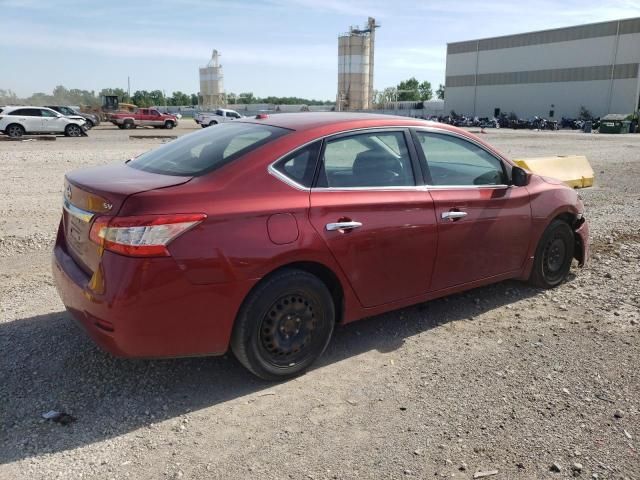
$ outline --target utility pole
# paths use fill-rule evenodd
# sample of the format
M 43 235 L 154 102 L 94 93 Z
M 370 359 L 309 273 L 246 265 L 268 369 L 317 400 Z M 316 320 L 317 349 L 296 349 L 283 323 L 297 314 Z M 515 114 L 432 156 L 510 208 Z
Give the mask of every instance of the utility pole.
M 127 80 L 128 86 L 127 91 L 127 95 L 129 99 L 129 102 L 131 98 L 130 89 L 130 77 L 128 76 Z

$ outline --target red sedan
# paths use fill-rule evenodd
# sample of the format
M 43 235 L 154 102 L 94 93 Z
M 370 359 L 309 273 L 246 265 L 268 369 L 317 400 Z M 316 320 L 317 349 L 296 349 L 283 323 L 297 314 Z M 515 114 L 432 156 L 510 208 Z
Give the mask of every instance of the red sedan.
M 128 357 L 163 357 L 224 354 L 230 347 L 240 362 L 256 375 L 266 379 L 282 379 L 302 373 L 321 355 L 330 340 L 335 323 L 345 323 L 513 277 L 543 288 L 555 287 L 567 277 L 573 257 L 582 265 L 588 256 L 588 229 L 582 203 L 575 191 L 558 181 L 528 173 L 475 136 L 454 127 L 406 118 L 365 114 L 300 113 L 239 120 L 185 136 L 124 163 L 74 171 L 66 176 L 64 208 L 53 256 L 55 282 L 65 306 L 99 345 L 114 355 Z

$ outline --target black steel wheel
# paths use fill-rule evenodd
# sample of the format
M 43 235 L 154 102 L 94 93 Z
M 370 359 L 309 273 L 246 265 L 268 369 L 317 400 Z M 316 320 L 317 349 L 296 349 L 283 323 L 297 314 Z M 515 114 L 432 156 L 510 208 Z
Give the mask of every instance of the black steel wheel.
M 9 137 L 14 138 L 18 138 L 22 137 L 25 133 L 25 130 L 21 125 L 17 124 L 10 124 L 5 130 L 5 132 Z
M 317 323 L 313 309 L 315 303 L 314 299 L 301 294 L 287 295 L 278 299 L 270 308 L 268 314 L 263 317 L 260 326 L 260 339 L 259 346 L 264 357 L 272 364 L 281 367 L 286 367 L 290 365 L 299 363 L 306 356 L 306 348 L 312 342 Z M 315 305 L 317 309 L 320 305 Z
M 126 129 L 131 129 L 135 127 L 134 123 L 131 121 L 125 121 L 123 124 L 123 128 Z
M 164 124 L 164 128 L 167 129 L 173 129 L 174 127 L 174 122 L 170 121 L 166 121 Z
M 569 272 L 573 257 L 575 245 L 575 236 L 573 231 L 569 225 L 565 222 L 560 220 L 554 220 L 545 231 L 538 245 L 534 259 L 534 263 L 529 282 L 540 288 L 552 288 L 563 282 L 566 278 Z
M 78 137 L 82 136 L 83 132 L 81 127 L 79 125 L 75 124 L 69 124 L 65 129 L 65 135 L 69 137 Z
M 234 354 L 245 367 L 257 376 L 266 380 L 282 380 L 296 376 L 304 372 L 324 351 L 331 337 L 335 320 L 334 304 L 330 293 L 322 281 L 313 275 L 303 271 L 292 269 L 287 269 L 273 275 L 257 286 L 246 299 L 235 323 L 231 343 Z

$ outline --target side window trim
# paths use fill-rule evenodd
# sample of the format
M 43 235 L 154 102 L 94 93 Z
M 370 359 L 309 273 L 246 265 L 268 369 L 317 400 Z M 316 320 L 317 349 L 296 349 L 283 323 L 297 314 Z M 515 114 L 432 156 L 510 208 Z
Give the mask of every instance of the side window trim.
M 451 189 L 484 189 L 488 188 L 499 189 L 503 189 L 511 187 L 508 183 L 492 185 L 434 185 L 431 178 L 427 160 L 418 137 L 418 133 L 424 133 L 436 135 L 447 136 L 468 142 L 482 150 L 500 163 L 505 180 L 510 178 L 510 171 L 507 169 L 508 163 L 505 159 L 488 150 L 482 145 L 466 137 L 453 132 L 426 128 L 415 127 L 410 129 L 412 134 L 414 145 L 420 159 L 420 166 L 424 176 L 426 185 L 428 189 Z
M 342 132 L 330 135 L 323 138 L 317 161 L 316 170 L 311 190 L 324 191 L 382 191 L 387 190 L 391 191 L 414 190 L 424 188 L 422 171 L 419 167 L 416 156 L 415 146 L 409 133 L 410 129 L 406 127 L 387 127 L 367 128 Z M 349 137 L 358 135 L 376 133 L 396 133 L 398 132 L 402 133 L 411 162 L 411 166 L 413 171 L 414 185 L 410 186 L 350 187 L 319 187 L 317 185 L 324 160 L 324 156 L 327 144 L 331 141 L 345 137 Z

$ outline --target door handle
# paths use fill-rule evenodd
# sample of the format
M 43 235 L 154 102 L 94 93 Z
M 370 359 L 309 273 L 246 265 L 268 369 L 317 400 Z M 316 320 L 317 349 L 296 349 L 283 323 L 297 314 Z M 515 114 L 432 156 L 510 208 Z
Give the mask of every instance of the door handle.
M 358 228 L 364 225 L 360 222 L 352 221 L 347 221 L 343 222 L 330 223 L 326 224 L 326 230 L 329 231 L 346 230 L 350 230 Z
M 459 211 L 449 211 L 445 212 L 442 212 L 441 217 L 441 218 L 445 220 L 454 221 L 464 217 L 467 216 L 467 212 Z

